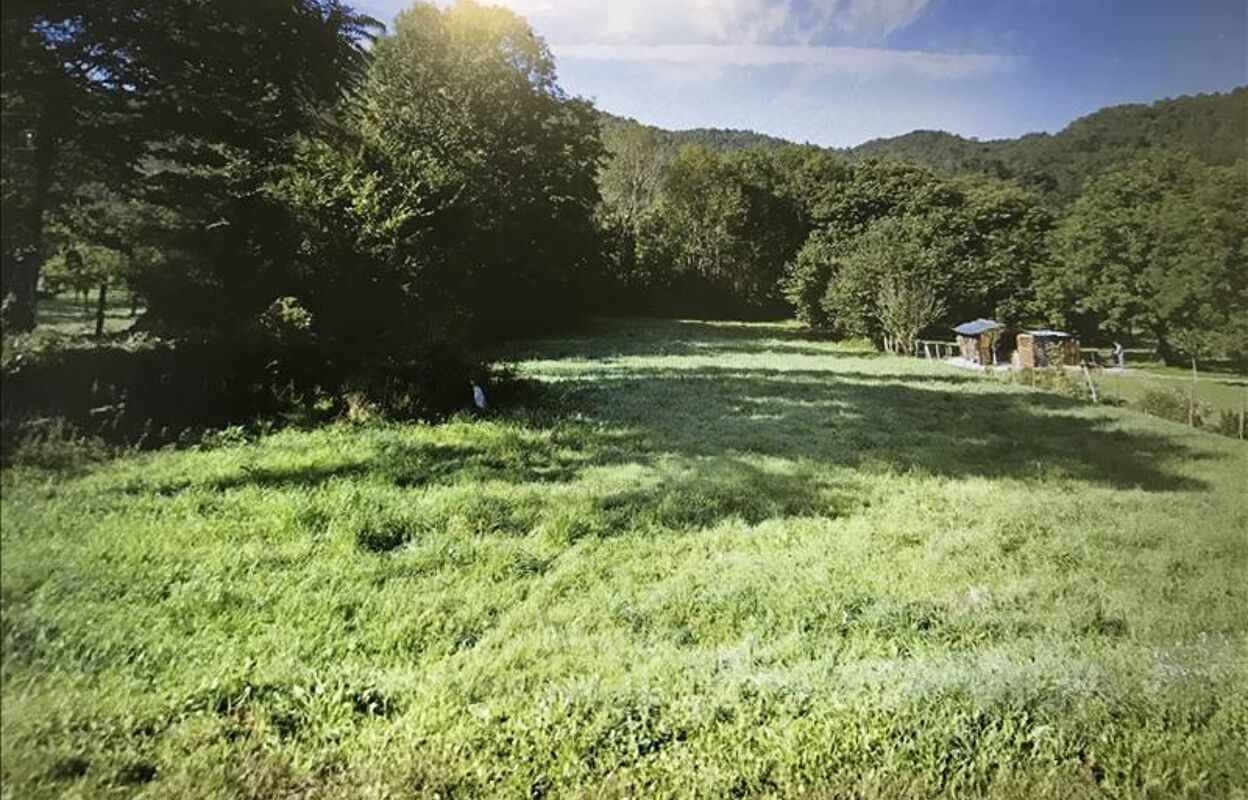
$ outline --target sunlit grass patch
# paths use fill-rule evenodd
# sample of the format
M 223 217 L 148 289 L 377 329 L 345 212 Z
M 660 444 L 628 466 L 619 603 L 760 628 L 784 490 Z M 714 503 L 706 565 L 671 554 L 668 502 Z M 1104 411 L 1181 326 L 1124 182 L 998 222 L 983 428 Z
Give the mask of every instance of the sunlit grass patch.
M 67 472 L 21 467 L 3 472 L 0 578 L 3 630 L 3 784 L 14 796 L 603 797 L 671 796 L 910 797 L 1207 797 L 1245 792 L 1248 731 L 1244 579 L 1248 561 L 1247 451 L 1238 443 L 1118 409 L 1092 407 L 920 362 L 801 337 L 793 326 L 624 320 L 566 339 L 526 343 L 507 353 L 558 405 L 425 425 L 336 425 L 190 449 L 141 453 Z

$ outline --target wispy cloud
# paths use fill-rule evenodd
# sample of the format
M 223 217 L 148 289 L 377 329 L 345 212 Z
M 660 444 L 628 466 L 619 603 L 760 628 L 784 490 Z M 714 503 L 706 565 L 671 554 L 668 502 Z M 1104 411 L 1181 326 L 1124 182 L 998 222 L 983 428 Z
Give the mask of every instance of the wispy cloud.
M 718 76 L 728 67 L 796 66 L 813 73 L 871 78 L 894 74 L 920 78 L 948 80 L 972 78 L 1007 71 L 1014 61 L 1009 57 L 990 53 L 951 53 L 888 48 L 885 39 L 919 20 L 937 0 L 486 0 L 521 13 L 546 40 L 560 61 L 646 64 L 671 74 L 673 65 L 691 73 L 680 80 L 687 83 Z M 412 0 L 367 0 L 373 7 L 400 10 Z M 436 0 L 448 6 L 455 0 Z
M 668 44 L 684 42 L 717 43 L 875 45 L 921 18 L 935 0 L 482 0 L 509 8 L 525 16 L 547 40 L 557 45 L 602 42 L 618 44 Z M 361 8 L 388 21 L 414 0 L 356 0 Z M 450 5 L 455 0 L 434 0 L 442 5 Z
M 899 74 L 939 79 L 968 79 L 1001 72 L 1010 69 L 1011 58 L 994 54 L 955 54 L 863 47 L 801 45 L 736 44 L 627 45 L 592 43 L 553 47 L 558 59 L 661 65 L 684 65 L 704 67 L 745 67 L 800 66 L 823 73 L 868 78 Z

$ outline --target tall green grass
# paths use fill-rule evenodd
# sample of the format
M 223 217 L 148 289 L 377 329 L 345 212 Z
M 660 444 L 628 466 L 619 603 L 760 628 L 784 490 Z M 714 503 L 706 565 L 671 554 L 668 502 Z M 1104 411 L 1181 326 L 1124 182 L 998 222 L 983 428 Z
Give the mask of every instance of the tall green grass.
M 612 321 L 577 336 L 528 343 L 500 353 L 546 387 L 547 404 L 429 425 L 338 425 L 189 450 L 143 453 L 66 472 L 14 467 L 2 476 L 2 769 L 4 797 L 1140 797 L 1248 797 L 1248 589 L 1248 447 L 1120 409 L 1088 406 L 935 365 L 802 338 L 791 326 Z

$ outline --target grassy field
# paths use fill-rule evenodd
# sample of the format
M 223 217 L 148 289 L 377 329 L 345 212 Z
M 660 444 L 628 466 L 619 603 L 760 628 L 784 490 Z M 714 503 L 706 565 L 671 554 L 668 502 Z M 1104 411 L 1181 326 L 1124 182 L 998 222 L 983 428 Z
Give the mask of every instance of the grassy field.
M 1190 391 L 1198 402 L 1205 405 L 1214 413 L 1225 410 L 1236 414 L 1248 405 L 1248 377 L 1231 373 L 1216 374 L 1212 373 L 1198 374 L 1197 379 L 1194 383 L 1189 373 L 1185 375 L 1173 374 L 1181 371 L 1171 368 L 1163 370 L 1129 370 L 1123 374 L 1103 373 L 1096 378 L 1097 387 L 1108 399 L 1130 403 L 1138 402 L 1148 392 L 1161 392 L 1177 394 L 1187 399 Z
M 1222 411 L 1237 413 L 1248 405 L 1248 376 L 1224 363 L 1198 364 L 1197 380 L 1193 382 L 1190 366 L 1184 367 L 1162 364 L 1149 349 L 1136 349 L 1127 352 L 1127 371 L 1122 373 L 1095 372 L 1098 390 L 1110 400 L 1131 403 L 1137 402 L 1148 392 L 1176 393 L 1186 398 L 1191 394 L 1215 414 Z M 1084 350 L 1085 354 L 1097 352 L 1106 364 L 1113 363 L 1113 350 L 1090 348 Z
M 93 290 L 86 306 L 72 293 L 65 293 L 40 300 L 38 304 L 38 331 L 53 331 L 66 335 L 88 335 L 94 332 L 97 297 Z M 125 331 L 133 325 L 135 318 L 130 315 L 130 295 L 125 289 L 111 289 L 106 299 L 104 329 L 106 333 Z
M 3 797 L 77 797 L 838 797 L 1248 798 L 1248 446 L 1119 408 L 1087 406 L 943 366 L 803 340 L 792 326 L 611 321 L 578 336 L 528 343 L 509 352 L 521 373 L 545 383 L 550 407 L 432 425 L 334 426 L 193 450 L 146 453 L 61 473 L 14 467 L 2 475 Z

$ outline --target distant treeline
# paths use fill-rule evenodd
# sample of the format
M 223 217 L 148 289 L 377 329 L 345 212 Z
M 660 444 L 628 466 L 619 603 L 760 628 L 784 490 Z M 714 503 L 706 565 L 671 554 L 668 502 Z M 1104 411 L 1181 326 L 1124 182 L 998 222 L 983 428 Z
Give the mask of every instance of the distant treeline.
M 742 149 L 748 133 L 716 131 L 665 132 L 617 118 L 606 121 L 604 137 L 609 156 L 600 174 L 599 225 L 604 237 L 607 275 L 621 288 L 608 294 L 621 309 L 697 315 L 777 315 L 793 313 L 810 327 L 905 348 L 925 330 L 979 317 L 994 317 L 1007 324 L 1059 325 L 1094 340 L 1150 340 L 1166 360 L 1196 357 L 1242 360 L 1248 352 L 1248 160 L 1228 144 L 1228 131 L 1243 131 L 1247 89 L 1232 93 L 1101 112 L 1052 137 L 1031 137 L 991 146 L 1034 168 L 1005 168 L 1002 161 L 961 162 L 948 170 L 926 165 L 932 159 L 899 146 L 897 159 L 860 158 L 863 152 L 879 152 L 879 142 L 850 153 L 767 141 Z
M 418 2 L 388 31 L 337 0 L 258 0 L 204 4 L 196 0 L 96 0 L 90 4 L 12 1 L 3 6 L 3 323 L 9 333 L 33 328 L 38 291 L 124 284 L 144 300 L 142 327 L 155 333 L 321 343 L 337 355 L 395 353 L 567 323 L 587 313 L 609 312 L 798 318 L 816 329 L 905 346 L 927 328 L 977 316 L 1067 326 L 1088 337 L 1149 337 L 1166 356 L 1243 358 L 1248 345 L 1248 285 L 1244 91 L 1100 111 L 1056 135 L 980 143 L 928 131 L 837 152 L 741 131 L 665 132 L 606 116 L 558 87 L 551 51 L 517 14 L 463 0 L 449 7 Z
M 1080 195 L 1088 179 L 1150 150 L 1182 151 L 1209 165 L 1229 166 L 1245 157 L 1248 146 L 1248 86 L 1227 93 L 1202 95 L 1159 101 L 1150 105 L 1134 104 L 1105 108 L 1079 119 L 1057 134 L 1033 134 L 1014 139 L 979 141 L 940 131 L 915 131 L 898 137 L 869 141 L 846 152 L 852 160 L 880 159 L 899 160 L 924 165 L 947 174 L 973 172 L 1009 178 L 1037 192 L 1055 205 L 1065 204 Z
M 1057 134 L 1035 133 L 1013 139 L 985 140 L 970 139 L 943 131 L 918 130 L 899 136 L 872 140 L 851 148 L 827 148 L 829 153 L 853 164 L 872 160 L 897 161 L 928 167 L 943 175 L 971 173 L 1009 179 L 1040 194 L 1051 205 L 1062 206 L 1079 195 L 1087 179 L 1148 150 L 1160 149 L 1187 152 L 1206 164 L 1228 166 L 1245 157 L 1248 139 L 1248 86 L 1233 91 L 1104 108 L 1079 119 Z M 648 128 L 672 148 L 692 144 L 722 151 L 790 147 L 795 143 L 747 130 L 699 129 L 673 131 Z M 604 114 L 604 127 L 609 138 L 618 129 L 644 127 L 635 121 Z

